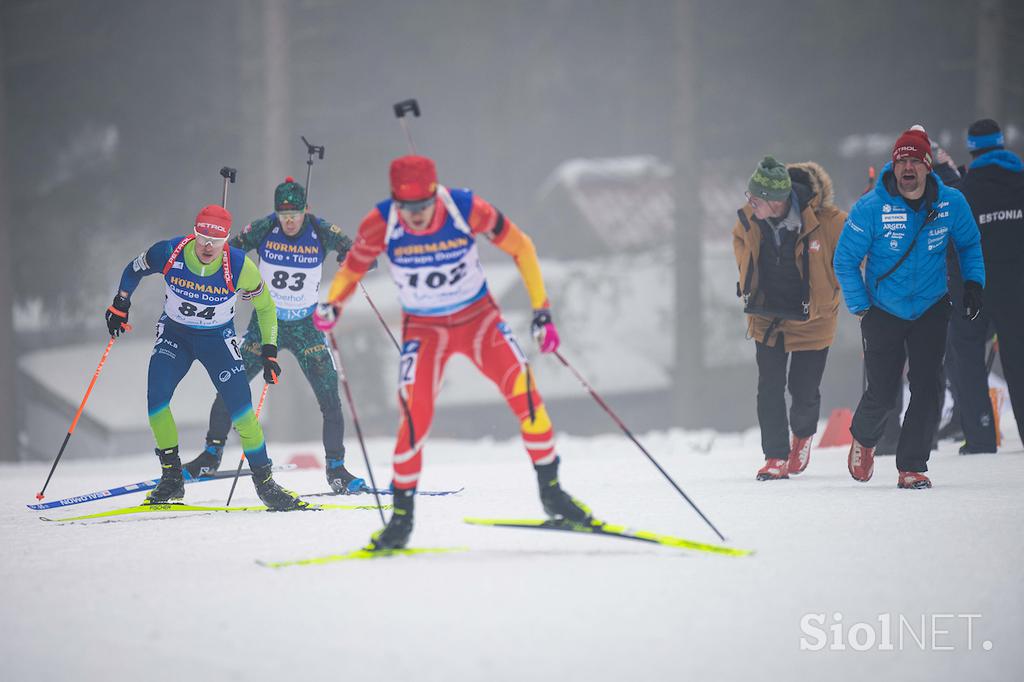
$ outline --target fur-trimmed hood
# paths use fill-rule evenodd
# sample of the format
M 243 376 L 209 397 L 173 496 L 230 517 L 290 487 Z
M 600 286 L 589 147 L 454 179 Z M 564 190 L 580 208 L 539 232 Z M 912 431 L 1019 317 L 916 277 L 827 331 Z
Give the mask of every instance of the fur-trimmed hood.
M 811 190 L 813 195 L 810 199 L 809 203 L 813 211 L 818 212 L 825 208 L 834 208 L 834 195 L 833 182 L 828 174 L 820 164 L 811 161 L 788 164 L 786 166 L 791 179 L 795 183 L 803 184 Z

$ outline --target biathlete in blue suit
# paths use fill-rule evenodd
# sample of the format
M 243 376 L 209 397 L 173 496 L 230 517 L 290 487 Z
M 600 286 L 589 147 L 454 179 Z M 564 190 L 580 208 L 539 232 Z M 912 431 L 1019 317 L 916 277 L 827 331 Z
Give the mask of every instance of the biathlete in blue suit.
M 178 433 L 169 405 L 176 387 L 196 359 L 204 366 L 231 415 L 231 419 L 240 436 L 258 496 L 272 510 L 291 510 L 309 506 L 294 493 L 279 486 L 271 477 L 272 464 L 266 449 L 263 432 L 252 408 L 251 396 L 233 323 L 237 296 L 253 302 L 262 332 L 262 356 L 264 379 L 275 384 L 281 371 L 277 361 L 277 321 L 275 307 L 255 265 L 240 250 L 227 246 L 232 214 L 218 205 L 203 207 L 195 219 L 193 234 L 155 243 L 125 267 L 119 289 L 105 315 L 109 333 L 116 337 L 126 330 L 131 295 L 144 276 L 161 273 L 165 283 L 165 307 L 156 327 L 157 337 L 149 365 L 147 398 L 149 419 L 163 473 L 158 484 L 147 496 L 147 504 L 176 502 L 184 498 L 184 481 L 178 451 Z

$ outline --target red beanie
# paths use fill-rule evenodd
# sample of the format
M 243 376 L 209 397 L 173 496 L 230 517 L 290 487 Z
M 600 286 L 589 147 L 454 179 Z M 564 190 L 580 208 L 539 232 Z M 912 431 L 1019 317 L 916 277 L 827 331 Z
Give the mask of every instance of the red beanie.
M 396 158 L 390 165 L 390 181 L 392 196 L 395 200 L 406 201 L 416 201 L 428 198 L 435 194 L 437 186 L 437 175 L 435 166 L 433 161 L 426 157 L 410 155 Z
M 231 229 L 232 215 L 224 208 L 217 205 L 208 205 L 200 210 L 196 217 L 194 225 L 195 233 L 214 239 L 226 239 Z
M 901 159 L 909 157 L 921 160 L 930 170 L 932 166 L 931 145 L 929 137 L 923 127 L 919 125 L 915 125 L 900 135 L 895 144 L 892 151 L 892 159 L 894 163 Z

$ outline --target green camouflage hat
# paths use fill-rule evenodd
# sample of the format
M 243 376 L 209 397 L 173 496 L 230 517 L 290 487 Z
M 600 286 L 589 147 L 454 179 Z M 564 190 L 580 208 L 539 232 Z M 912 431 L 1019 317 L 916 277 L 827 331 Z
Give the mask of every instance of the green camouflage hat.
M 759 164 L 750 179 L 748 185 L 748 190 L 751 196 L 770 201 L 783 201 L 789 198 L 792 188 L 792 182 L 785 166 L 770 156 L 766 156 Z
M 306 195 L 305 190 L 302 185 L 296 182 L 291 176 L 285 178 L 285 181 L 277 186 L 275 190 L 274 201 L 274 205 L 275 211 L 296 211 L 303 210 L 306 206 Z

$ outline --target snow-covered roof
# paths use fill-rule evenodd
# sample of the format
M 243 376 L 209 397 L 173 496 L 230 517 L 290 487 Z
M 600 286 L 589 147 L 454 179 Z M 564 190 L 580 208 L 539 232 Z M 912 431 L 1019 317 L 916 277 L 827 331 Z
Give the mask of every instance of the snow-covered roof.
M 652 244 L 670 238 L 673 228 L 673 207 L 671 187 L 672 168 L 652 156 L 632 156 L 615 158 L 568 160 L 559 165 L 545 181 L 540 190 L 541 199 L 560 188 L 565 190 L 574 206 L 602 240 L 609 246 L 632 247 Z

